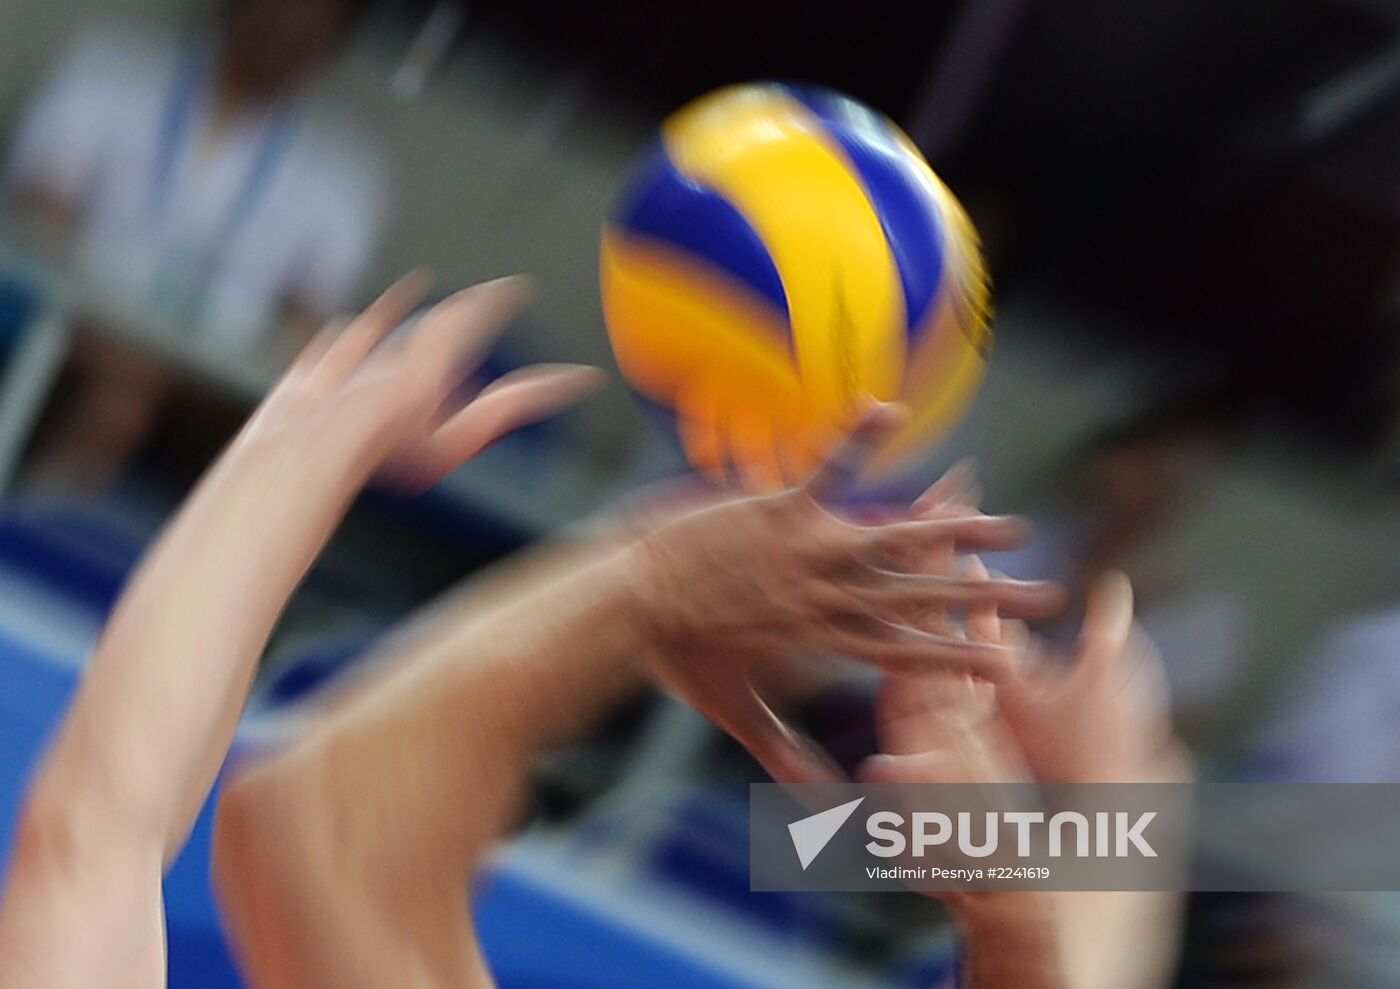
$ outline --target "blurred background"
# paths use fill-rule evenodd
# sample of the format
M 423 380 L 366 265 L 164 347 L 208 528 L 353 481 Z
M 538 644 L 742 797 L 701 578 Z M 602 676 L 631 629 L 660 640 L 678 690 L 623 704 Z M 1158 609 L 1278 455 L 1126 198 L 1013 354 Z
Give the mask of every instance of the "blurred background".
M 629 162 L 672 108 L 720 84 L 766 78 L 807 80 L 843 90 L 897 119 L 969 208 L 985 239 L 997 288 L 996 352 L 973 412 L 920 477 L 965 454 L 977 457 L 992 510 L 1025 512 L 1038 524 L 1037 545 L 998 564 L 1018 574 L 1056 576 L 1076 591 L 1106 566 L 1127 570 L 1167 663 L 1183 732 L 1211 779 L 1400 780 L 1400 366 L 1400 3 L 1389 0 L 928 0 L 718 0 L 702 5 L 460 0 L 4 0 L 0 17 L 0 818 L 8 819 L 34 751 L 140 550 L 313 326 L 363 303 L 402 270 L 426 263 L 447 288 L 522 269 L 539 277 L 539 302 L 490 359 L 487 376 L 539 358 L 610 363 L 596 287 L 598 231 Z M 536 819 L 504 854 L 480 915 L 502 986 L 928 986 L 951 970 L 951 937 L 925 901 L 748 894 L 744 785 L 758 773 L 686 710 L 654 698 L 621 713 L 604 733 L 540 768 Z M 577 412 L 508 440 L 415 501 L 370 491 L 292 606 L 262 672 L 248 727 L 356 660 L 397 618 L 487 564 L 679 469 L 678 457 L 617 384 Z M 1400 985 L 1400 903 L 1387 896 L 1298 898 L 1197 897 L 1182 986 Z M 172 984 L 235 986 L 206 894 L 207 827 L 171 878 Z

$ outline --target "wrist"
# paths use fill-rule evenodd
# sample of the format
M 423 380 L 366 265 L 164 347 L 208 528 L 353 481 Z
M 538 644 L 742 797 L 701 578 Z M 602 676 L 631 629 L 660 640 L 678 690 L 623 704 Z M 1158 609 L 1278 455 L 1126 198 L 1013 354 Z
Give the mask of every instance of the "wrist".
M 1059 914 L 1051 894 L 1032 892 L 970 894 L 949 905 L 962 940 L 966 984 L 974 989 L 1015 986 L 1019 989 L 1065 989 Z
M 1022 892 L 972 893 L 949 900 L 947 906 L 955 924 L 965 938 L 977 935 L 1035 931 L 1050 931 L 1054 925 L 1054 904 L 1050 895 L 1042 892 L 1026 891 Z
M 634 646 L 635 655 L 648 662 L 657 655 L 673 648 L 677 637 L 673 623 L 666 614 L 666 594 L 663 577 L 664 568 L 660 563 L 649 533 L 640 533 L 633 537 L 619 554 L 616 563 L 620 609 L 619 620 Z

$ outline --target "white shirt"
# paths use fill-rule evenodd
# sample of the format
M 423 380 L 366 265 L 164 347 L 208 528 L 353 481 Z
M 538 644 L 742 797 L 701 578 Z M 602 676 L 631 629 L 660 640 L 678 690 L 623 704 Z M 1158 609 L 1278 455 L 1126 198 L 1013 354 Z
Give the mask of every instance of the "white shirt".
M 1400 656 L 1400 609 L 1391 608 L 1356 618 L 1334 628 L 1308 657 L 1302 672 L 1260 736 L 1256 747 L 1267 769 L 1282 779 L 1309 782 L 1400 782 Z
M 1203 709 L 1226 698 L 1242 672 L 1249 629 L 1246 605 L 1239 596 L 1203 578 L 1192 578 L 1136 602 L 1136 621 L 1158 649 L 1174 705 L 1181 709 Z M 1067 581 L 1071 578 L 1083 544 L 1084 522 L 1051 513 L 1035 519 L 1035 539 L 1022 550 L 986 555 L 987 565 L 1021 578 Z M 1066 646 L 1078 632 L 1078 626 L 1066 627 L 1051 629 L 1062 633 Z
M 371 257 L 383 213 L 383 184 L 379 164 L 363 142 L 352 142 L 318 127 L 300 107 L 281 108 L 236 122 L 208 141 L 205 75 L 192 48 L 173 40 L 107 31 L 82 38 L 43 87 L 21 123 L 11 163 L 10 183 L 15 188 L 37 188 L 78 204 L 81 213 L 76 254 L 84 276 L 125 304 L 155 308 L 227 350 L 251 348 L 289 300 L 326 315 L 346 307 Z M 193 88 L 186 113 L 173 113 L 172 105 Z

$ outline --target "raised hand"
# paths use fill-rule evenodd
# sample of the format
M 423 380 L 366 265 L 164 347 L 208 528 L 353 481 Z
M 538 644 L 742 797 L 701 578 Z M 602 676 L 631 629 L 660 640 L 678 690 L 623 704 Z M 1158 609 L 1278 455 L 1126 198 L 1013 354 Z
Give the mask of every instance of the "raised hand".
M 1001 683 L 996 697 L 1004 721 L 1023 749 L 1036 777 L 1043 782 L 1072 783 L 1145 782 L 1189 777 L 1189 761 L 1174 735 L 1169 694 L 1160 658 L 1153 643 L 1133 622 L 1133 591 L 1125 575 L 1114 573 L 1104 576 L 1092 587 L 1083 625 L 1071 664 L 1044 658 L 1028 663 Z
M 838 654 L 897 672 L 950 668 L 997 680 L 1010 669 L 1012 654 L 1004 646 L 923 629 L 906 617 L 988 601 L 1008 610 L 1038 612 L 1058 591 L 1047 585 L 1008 580 L 968 581 L 948 574 L 902 571 L 905 561 L 942 545 L 994 550 L 1020 544 L 1027 532 L 1020 521 L 970 512 L 929 519 L 896 518 L 866 525 L 852 524 L 824 508 L 821 501 L 847 484 L 862 462 L 902 420 L 896 410 L 877 406 L 806 484 L 771 495 L 727 498 L 685 513 L 647 532 L 636 584 L 657 643 L 651 667 L 660 682 L 737 737 L 775 778 L 786 781 L 834 777 L 834 767 L 786 726 L 755 691 L 750 673 L 755 666 L 789 654 Z
M 326 327 L 305 349 L 244 430 L 245 442 L 280 442 L 308 457 L 303 468 L 326 461 L 368 475 L 382 469 L 399 484 L 424 489 L 513 429 L 556 413 L 599 386 L 602 375 L 594 368 L 572 365 L 537 365 L 505 376 L 468 402 L 454 407 L 451 399 L 508 324 L 523 308 L 529 296 L 527 281 L 516 276 L 483 283 L 454 294 L 419 317 L 408 333 L 390 336 L 420 304 L 428 284 L 424 275 L 414 274 L 401 279 L 351 323 Z M 289 440 L 294 433 L 308 448 Z
M 594 385 L 596 371 L 544 367 L 504 381 L 458 410 L 449 402 L 462 381 L 525 298 L 522 282 L 513 278 L 469 289 L 435 307 L 401 335 L 389 336 L 420 301 L 425 280 L 410 276 L 342 329 L 330 328 L 309 345 L 198 486 L 140 564 L 112 613 L 65 718 L 43 757 L 20 814 L 0 908 L 0 987 L 153 986 L 164 980 L 165 936 L 160 894 L 162 870 L 182 847 L 227 751 L 261 653 L 287 601 L 364 483 L 391 461 L 420 485 L 430 483 L 513 427 L 557 410 Z
M 999 685 L 1019 675 L 1019 654 L 1025 643 L 1014 623 L 1000 621 L 995 602 L 987 601 L 972 608 L 967 617 L 966 633 L 968 640 L 1005 647 L 1018 657 L 1005 678 L 995 684 L 952 671 L 938 671 L 922 676 L 886 677 L 881 684 L 875 715 L 881 753 L 867 760 L 859 770 L 863 781 L 886 783 L 972 783 L 991 784 L 1026 781 L 1032 776 L 1016 740 L 998 714 Z M 971 580 L 990 580 L 985 567 L 973 556 L 965 566 Z

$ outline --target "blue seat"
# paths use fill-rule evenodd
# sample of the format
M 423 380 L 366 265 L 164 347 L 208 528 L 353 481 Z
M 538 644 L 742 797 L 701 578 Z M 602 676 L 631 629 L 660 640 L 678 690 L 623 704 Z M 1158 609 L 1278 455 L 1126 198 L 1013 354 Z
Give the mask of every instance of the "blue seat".
M 38 307 L 39 297 L 36 291 L 23 280 L 10 274 L 0 273 L 0 363 L 17 342 Z

